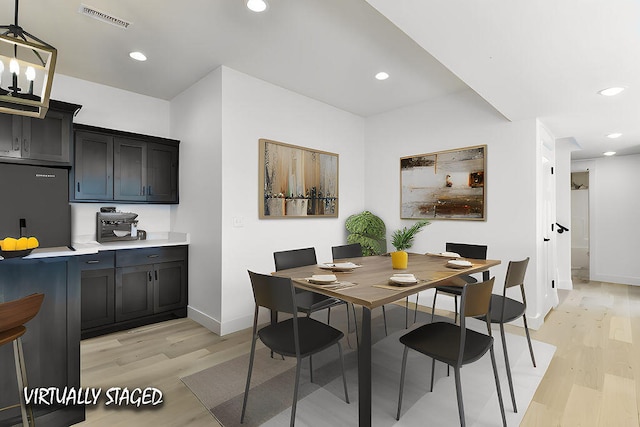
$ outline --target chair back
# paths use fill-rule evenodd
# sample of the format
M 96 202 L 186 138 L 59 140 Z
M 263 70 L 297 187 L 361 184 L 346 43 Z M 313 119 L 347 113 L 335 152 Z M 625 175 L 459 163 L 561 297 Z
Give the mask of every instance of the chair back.
M 252 272 L 248 271 L 250 278 L 254 296 L 256 307 L 262 307 L 279 312 L 293 314 L 297 313 L 297 308 L 295 302 L 294 288 L 290 278 L 279 277 Z
M 17 300 L 10 301 L 0 304 L 0 333 L 23 325 L 35 317 L 39 311 L 45 295 L 41 293 L 35 293 Z
M 487 316 L 490 310 L 490 305 L 493 286 L 495 280 L 495 276 L 489 280 L 474 284 L 468 284 L 464 286 L 461 299 L 461 321 L 463 317 L 472 317 Z
M 456 243 L 446 242 L 446 251 L 458 253 L 461 257 L 473 259 L 487 259 L 487 246 L 485 245 L 468 244 L 460 243 Z
M 527 258 L 521 261 L 509 261 L 508 267 L 505 279 L 505 289 L 515 286 L 523 286 L 524 282 L 524 279 L 529 260 L 529 256 Z
M 334 260 L 338 259 L 351 258 L 362 257 L 363 255 L 362 247 L 360 243 L 355 243 L 351 244 L 338 246 L 332 246 L 332 256 Z
M 315 250 L 316 249 L 312 247 L 307 248 L 283 251 L 273 253 L 276 271 L 292 268 L 317 264 L 317 260 Z

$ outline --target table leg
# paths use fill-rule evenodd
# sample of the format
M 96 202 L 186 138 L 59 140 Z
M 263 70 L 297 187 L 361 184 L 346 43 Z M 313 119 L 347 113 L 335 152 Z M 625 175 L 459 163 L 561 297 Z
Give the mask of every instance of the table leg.
M 363 306 L 362 314 L 361 333 L 360 344 L 358 354 L 358 381 L 359 403 L 359 427 L 371 426 L 372 414 L 371 410 L 372 388 L 372 381 L 371 374 L 372 370 L 371 351 L 371 310 Z

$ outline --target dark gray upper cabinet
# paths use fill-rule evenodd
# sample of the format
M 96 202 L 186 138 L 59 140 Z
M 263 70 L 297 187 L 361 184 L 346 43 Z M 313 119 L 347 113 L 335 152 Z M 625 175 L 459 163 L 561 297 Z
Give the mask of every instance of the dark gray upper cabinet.
M 7 114 L 0 114 L 0 157 L 2 161 L 16 162 L 42 165 L 71 166 L 72 129 L 73 123 L 73 116 L 82 106 L 52 100 L 46 115 L 43 119 Z
M 178 203 L 178 169 L 179 141 L 105 129 L 82 125 L 75 125 L 75 138 L 74 189 L 75 201 L 117 201 L 137 203 Z
M 75 161 L 74 165 L 75 179 L 74 191 L 76 200 L 113 200 L 113 137 L 111 136 L 92 132 L 76 131 L 75 141 Z

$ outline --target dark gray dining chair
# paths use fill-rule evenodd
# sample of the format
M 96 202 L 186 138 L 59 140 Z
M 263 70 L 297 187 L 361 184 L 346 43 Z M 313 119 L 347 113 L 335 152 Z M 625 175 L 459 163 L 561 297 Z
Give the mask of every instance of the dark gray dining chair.
M 401 373 L 398 405 L 396 419 L 400 418 L 406 370 L 408 350 L 412 349 L 432 358 L 430 391 L 433 391 L 435 364 L 436 360 L 445 363 L 454 369 L 455 382 L 459 416 L 461 426 L 466 426 L 460 374 L 462 366 L 477 361 L 489 351 L 503 424 L 506 427 L 506 419 L 495 357 L 490 324 L 488 318 L 494 278 L 484 282 L 464 285 L 460 296 L 460 325 L 448 322 L 436 322 L 423 325 L 401 336 L 400 341 L 404 346 Z M 487 329 L 487 335 L 467 328 L 466 318 L 480 316 L 488 317 L 485 321 Z M 473 393 L 486 393 L 486 388 L 483 384 L 479 384 Z
M 327 325 L 330 321 L 331 307 L 347 303 L 339 299 L 296 288 L 297 296 L 297 303 L 300 311 L 305 313 L 309 316 L 316 311 L 327 309 Z M 297 249 L 284 251 L 274 252 L 274 259 L 276 271 L 305 266 L 315 266 L 317 263 L 315 248 L 309 247 L 310 248 Z M 350 326 L 349 310 L 347 308 L 347 328 Z
M 435 289 L 432 307 L 432 322 L 434 317 L 436 304 L 436 299 L 439 293 L 448 295 L 454 297 L 454 308 L 455 306 L 454 322 L 457 322 L 458 310 L 458 297 L 461 295 L 462 289 L 459 285 L 466 283 L 476 283 L 477 279 L 469 275 L 462 275 L 455 279 L 459 283 L 458 287 L 454 284 L 444 284 L 436 287 Z M 457 253 L 463 258 L 487 260 L 487 246 L 483 245 L 456 243 L 448 243 L 446 245 L 446 251 Z M 487 270 L 483 272 L 483 281 L 489 280 L 490 272 Z M 414 321 L 415 323 L 415 314 Z
M 340 341 L 344 336 L 343 332 L 309 317 L 298 317 L 298 308 L 296 302 L 298 296 L 290 278 L 286 278 L 256 273 L 248 271 L 250 278 L 255 301 L 250 358 L 241 414 L 241 423 L 244 422 L 255 354 L 256 344 L 258 338 L 272 351 L 283 356 L 296 358 L 296 367 L 290 423 L 291 427 L 295 425 L 295 420 L 302 359 L 324 350 L 334 345 L 338 346 L 346 404 L 349 402 L 342 349 Z M 260 307 L 279 312 L 287 313 L 293 315 L 289 319 L 262 327 L 258 330 L 258 316 Z M 313 383 L 312 370 L 310 376 Z
M 536 367 L 536 363 L 529 331 L 526 316 L 526 297 L 524 289 L 524 279 L 529 260 L 528 256 L 527 258 L 521 261 L 510 261 L 507 269 L 503 291 L 502 295 L 493 294 L 491 302 L 491 310 L 489 319 L 491 323 L 499 324 L 504 356 L 514 413 L 517 409 L 510 365 L 507 348 L 504 324 L 514 321 L 521 317 L 523 321 L 530 354 L 533 366 Z M 522 301 L 515 300 L 506 296 L 507 290 L 515 286 L 519 287 Z

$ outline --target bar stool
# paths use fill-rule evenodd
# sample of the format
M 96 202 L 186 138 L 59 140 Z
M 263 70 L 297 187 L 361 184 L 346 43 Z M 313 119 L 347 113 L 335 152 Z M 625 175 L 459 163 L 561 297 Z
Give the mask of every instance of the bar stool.
M 23 391 L 28 385 L 21 338 L 27 330 L 24 324 L 34 318 L 38 313 L 45 295 L 41 293 L 37 293 L 19 299 L 3 303 L 0 303 L 0 346 L 13 342 L 16 373 L 20 399 L 20 403 L 0 409 L 1 410 L 13 408 L 20 406 L 22 416 L 23 426 L 34 426 L 35 422 L 31 408 L 25 404 Z

